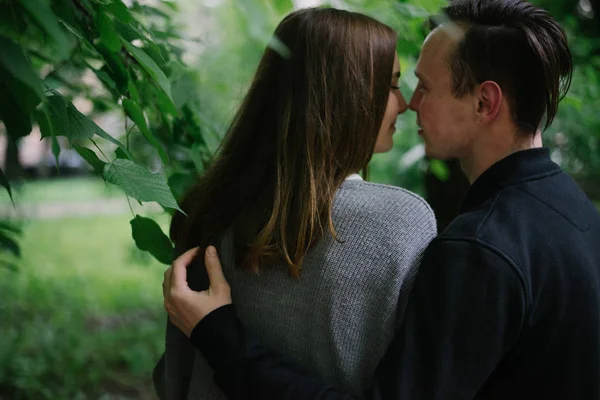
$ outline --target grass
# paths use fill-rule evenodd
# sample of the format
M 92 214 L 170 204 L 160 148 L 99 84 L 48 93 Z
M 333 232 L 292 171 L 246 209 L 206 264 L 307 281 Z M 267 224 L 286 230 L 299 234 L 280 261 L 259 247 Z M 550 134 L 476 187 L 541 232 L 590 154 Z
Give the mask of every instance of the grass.
M 26 182 L 18 186 L 13 187 L 14 198 L 16 203 L 25 205 L 46 202 L 68 201 L 70 202 L 99 200 L 104 199 L 124 197 L 123 192 L 115 186 L 104 182 L 99 178 L 93 177 L 74 177 L 72 178 L 61 178 Z M 0 206 L 11 206 L 10 198 L 5 190 L 0 190 Z
M 129 215 L 122 215 L 26 222 L 21 240 L 22 254 L 17 272 L 0 268 L 0 381 L 0 399 L 78 399 L 93 398 L 112 399 L 138 398 L 153 399 L 150 372 L 164 347 L 164 324 L 166 316 L 162 308 L 161 282 L 164 267 L 136 248 L 130 236 Z M 46 193 L 43 185 L 29 189 L 28 195 L 34 198 L 40 193 Z M 91 194 L 93 185 L 85 183 L 82 197 Z

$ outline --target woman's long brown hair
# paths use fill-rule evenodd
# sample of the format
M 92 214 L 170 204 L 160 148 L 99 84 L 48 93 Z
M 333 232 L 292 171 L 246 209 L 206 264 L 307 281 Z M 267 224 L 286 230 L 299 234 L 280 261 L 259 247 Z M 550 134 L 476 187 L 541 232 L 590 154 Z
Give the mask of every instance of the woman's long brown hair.
M 278 52 L 271 48 L 266 49 L 249 90 L 231 125 L 212 165 L 182 201 L 182 208 L 188 216 L 179 213 L 174 216 L 169 233 L 179 249 L 208 245 L 230 228 L 234 229 L 236 262 L 243 268 L 258 272 L 260 266 L 284 261 L 293 277 L 298 277 L 305 257 L 311 246 L 329 230 L 336 238 L 331 213 L 333 201 L 337 189 L 347 176 L 364 168 L 370 160 L 388 100 L 396 43 L 396 33 L 384 24 L 361 14 L 329 8 L 315 8 L 296 11 L 286 16 L 273 35 L 288 48 Z

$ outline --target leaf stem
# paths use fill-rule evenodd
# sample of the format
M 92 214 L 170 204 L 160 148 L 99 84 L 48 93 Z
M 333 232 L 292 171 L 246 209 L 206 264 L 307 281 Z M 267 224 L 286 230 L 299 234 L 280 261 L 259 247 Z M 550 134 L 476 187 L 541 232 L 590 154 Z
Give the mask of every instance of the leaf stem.
M 90 140 L 98 150 L 104 157 L 108 163 L 112 163 L 111 162 L 101 149 L 91 137 Z
M 128 122 L 128 118 L 127 114 L 124 109 L 125 124 L 126 138 L 126 147 L 128 151 L 129 149 L 129 137 Z
M 130 198 L 129 195 L 126 194 L 127 201 L 130 209 L 135 219 L 136 215 L 131 204 Z

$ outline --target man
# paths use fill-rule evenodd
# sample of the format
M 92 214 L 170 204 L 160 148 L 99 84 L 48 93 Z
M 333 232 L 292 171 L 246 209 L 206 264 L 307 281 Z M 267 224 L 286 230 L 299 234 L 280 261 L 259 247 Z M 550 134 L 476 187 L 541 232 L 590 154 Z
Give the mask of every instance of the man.
M 415 71 L 420 80 L 409 106 L 415 112 L 428 156 L 444 159 L 458 158 L 471 186 L 459 216 L 432 242 L 425 253 L 408 305 L 405 320 L 378 368 L 366 399 L 600 399 L 600 215 L 576 184 L 550 160 L 548 151 L 541 147 L 540 130 L 551 125 L 560 100 L 568 88 L 572 71 L 571 57 L 563 30 L 548 13 L 522 0 L 473 0 L 453 3 L 443 11 L 448 20 L 435 28 L 425 41 Z M 181 256 L 165 274 L 165 304 L 172 321 L 193 339 L 215 371 L 215 380 L 229 398 L 286 399 L 330 399 L 353 398 L 316 379 L 248 337 L 235 316 L 227 284 L 222 275 L 216 254 L 207 250 L 205 261 L 211 282 L 210 290 L 198 293 L 189 290 L 185 281 L 185 267 L 195 255 L 193 250 Z

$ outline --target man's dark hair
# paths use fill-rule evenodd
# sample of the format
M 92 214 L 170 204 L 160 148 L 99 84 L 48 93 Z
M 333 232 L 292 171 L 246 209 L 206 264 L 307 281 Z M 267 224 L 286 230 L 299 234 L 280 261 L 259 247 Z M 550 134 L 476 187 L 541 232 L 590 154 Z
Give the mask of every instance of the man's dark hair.
M 462 97 L 473 90 L 474 86 L 488 80 L 495 81 L 501 88 L 510 105 L 513 120 L 522 132 L 535 132 L 541 125 L 545 114 L 546 119 L 544 130 L 550 126 L 557 112 L 558 104 L 566 94 L 570 86 L 572 75 L 572 59 L 564 30 L 548 12 L 522 0 L 459 0 L 450 2 L 449 6 L 442 10 L 441 18 L 431 19 L 431 29 L 446 19 L 454 23 L 466 26 L 466 34 L 449 59 L 452 78 L 453 94 L 457 97 Z

